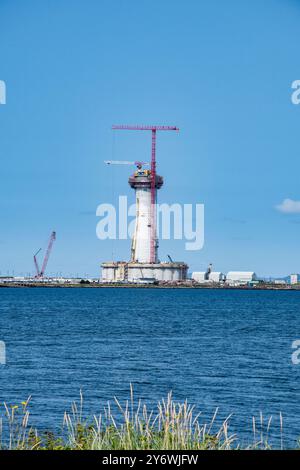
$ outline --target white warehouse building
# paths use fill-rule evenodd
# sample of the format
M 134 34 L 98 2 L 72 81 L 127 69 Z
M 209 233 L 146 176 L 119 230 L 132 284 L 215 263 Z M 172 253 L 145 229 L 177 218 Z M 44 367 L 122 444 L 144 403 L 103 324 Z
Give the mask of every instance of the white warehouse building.
M 246 284 L 250 282 L 257 281 L 257 277 L 255 273 L 255 272 L 234 271 L 229 271 L 226 277 L 226 282 L 230 284 L 235 284 L 233 283 L 240 284 Z
M 193 272 L 192 275 L 192 279 L 197 282 L 201 283 L 208 282 L 212 282 L 219 283 L 225 280 L 225 277 L 223 273 L 219 272 L 209 272 L 211 273 L 203 272 Z M 207 278 L 208 276 L 208 280 Z
M 213 282 L 220 282 L 225 281 L 225 275 L 221 272 L 211 272 L 209 276 L 209 280 Z

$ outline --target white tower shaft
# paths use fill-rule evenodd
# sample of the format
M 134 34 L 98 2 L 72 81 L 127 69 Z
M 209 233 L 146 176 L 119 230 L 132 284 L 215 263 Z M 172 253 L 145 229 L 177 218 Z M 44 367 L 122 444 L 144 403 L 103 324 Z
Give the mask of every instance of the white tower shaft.
M 151 188 L 141 188 L 137 187 L 135 190 L 136 198 L 136 213 L 135 230 L 132 242 L 132 261 L 140 263 L 151 263 L 151 192 Z M 157 246 L 155 249 L 155 262 L 157 262 Z

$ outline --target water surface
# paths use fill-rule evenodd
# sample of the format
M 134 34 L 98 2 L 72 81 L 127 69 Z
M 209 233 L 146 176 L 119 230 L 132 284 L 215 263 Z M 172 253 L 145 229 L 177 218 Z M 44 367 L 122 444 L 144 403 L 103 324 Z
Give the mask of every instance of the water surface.
M 134 384 L 136 397 L 145 399 L 151 407 L 171 389 L 175 398 L 179 400 L 187 399 L 196 405 L 197 410 L 203 410 L 205 417 L 211 417 L 216 407 L 220 408 L 220 419 L 233 412 L 232 425 L 242 438 L 251 440 L 252 415 L 258 417 L 261 410 L 266 418 L 273 414 L 274 432 L 279 429 L 279 412 L 283 413 L 285 445 L 293 445 L 300 434 L 300 367 L 291 363 L 291 343 L 300 337 L 300 291 L 245 291 L 235 290 L 103 288 L 99 289 L 33 288 L 0 288 L 0 339 L 6 342 L 7 364 L 0 367 L 0 400 L 17 404 L 32 394 L 33 423 L 45 428 L 61 425 L 63 413 L 78 396 L 80 388 L 84 391 L 86 412 L 98 413 L 115 394 L 122 400 L 128 398 L 130 382 Z

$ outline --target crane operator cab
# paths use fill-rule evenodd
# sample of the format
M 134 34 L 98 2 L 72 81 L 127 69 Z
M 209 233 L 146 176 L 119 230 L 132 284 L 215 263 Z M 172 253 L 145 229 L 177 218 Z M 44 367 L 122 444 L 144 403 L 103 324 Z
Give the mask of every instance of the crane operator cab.
M 146 177 L 150 175 L 151 173 L 152 172 L 148 169 L 143 168 L 143 165 L 147 163 L 141 162 L 136 162 L 137 169 L 134 174 L 134 176 L 146 176 Z

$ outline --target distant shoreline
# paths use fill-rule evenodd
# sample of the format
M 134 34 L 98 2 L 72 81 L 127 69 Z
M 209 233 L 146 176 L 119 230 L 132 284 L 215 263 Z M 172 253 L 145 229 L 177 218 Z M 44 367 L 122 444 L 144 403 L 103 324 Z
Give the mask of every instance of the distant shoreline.
M 92 289 L 103 288 L 115 289 L 116 288 L 153 289 L 193 289 L 218 290 L 241 290 L 260 291 L 264 290 L 296 291 L 300 291 L 300 286 L 293 286 L 289 285 L 285 286 L 263 285 L 254 287 L 248 286 L 228 286 L 206 285 L 196 285 L 178 284 L 174 285 L 130 284 L 69 284 L 69 285 L 57 283 L 47 284 L 38 283 L 34 284 L 22 283 L 0 283 L 0 288 L 67 288 L 65 289 L 76 288 L 82 289 L 88 288 Z

